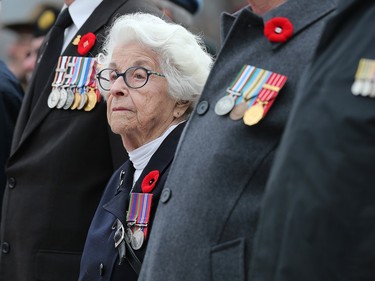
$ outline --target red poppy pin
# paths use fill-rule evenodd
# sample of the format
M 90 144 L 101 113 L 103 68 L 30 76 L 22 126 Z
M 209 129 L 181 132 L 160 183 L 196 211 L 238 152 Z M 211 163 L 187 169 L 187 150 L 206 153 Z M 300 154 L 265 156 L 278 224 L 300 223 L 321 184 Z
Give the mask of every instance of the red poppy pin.
M 84 35 L 80 39 L 78 43 L 78 53 L 83 56 L 84 55 L 86 55 L 92 48 L 95 44 L 96 40 L 96 37 L 94 33 L 90 32 Z
M 141 188 L 143 193 L 150 193 L 154 188 L 158 179 L 160 174 L 158 170 L 153 170 L 145 176 L 142 182 Z
M 292 36 L 293 32 L 293 26 L 289 19 L 284 17 L 275 17 L 268 21 L 265 25 L 264 31 L 264 35 L 270 40 L 268 41 L 280 43 L 281 42 L 285 42 Z

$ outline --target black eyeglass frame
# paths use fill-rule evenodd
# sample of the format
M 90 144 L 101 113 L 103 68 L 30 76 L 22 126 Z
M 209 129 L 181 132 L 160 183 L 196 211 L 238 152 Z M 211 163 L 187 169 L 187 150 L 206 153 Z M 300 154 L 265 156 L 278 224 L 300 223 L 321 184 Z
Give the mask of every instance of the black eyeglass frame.
M 116 75 L 117 76 L 113 83 L 121 76 L 123 80 L 128 87 L 132 89 L 137 89 L 141 88 L 145 86 L 149 80 L 150 75 L 154 75 L 165 78 L 164 74 L 152 71 L 144 67 L 140 66 L 134 66 L 127 68 L 124 72 L 120 73 L 119 73 L 115 70 L 111 68 L 107 68 L 103 69 L 95 75 L 99 83 L 99 85 L 103 90 L 107 91 L 111 90 L 103 87 L 102 84 L 101 80 L 105 80 L 109 82 L 106 78 L 101 75 L 104 71 L 108 71 L 109 70 L 113 71 Z M 141 69 L 145 71 L 147 75 L 147 77 L 144 84 L 140 86 L 136 87 L 129 85 L 126 76 L 127 71 Z

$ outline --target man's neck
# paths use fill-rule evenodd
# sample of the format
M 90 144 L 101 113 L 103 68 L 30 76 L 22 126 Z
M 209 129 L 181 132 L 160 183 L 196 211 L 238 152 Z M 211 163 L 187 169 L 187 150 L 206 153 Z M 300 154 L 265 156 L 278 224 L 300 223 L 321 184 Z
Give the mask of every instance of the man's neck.
M 259 14 L 257 15 L 262 15 L 270 11 L 287 1 L 288 0 L 248 0 L 248 2 L 252 9 L 254 13 Z

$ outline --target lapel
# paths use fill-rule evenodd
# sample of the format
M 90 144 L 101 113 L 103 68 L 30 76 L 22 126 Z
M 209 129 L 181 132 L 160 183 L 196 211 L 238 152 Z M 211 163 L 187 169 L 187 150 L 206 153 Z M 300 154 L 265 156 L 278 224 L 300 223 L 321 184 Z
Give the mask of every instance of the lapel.
M 94 11 L 85 23 L 76 34 L 74 38 L 78 35 L 83 35 L 89 32 L 94 32 L 97 36 L 97 42 L 92 50 L 85 56 L 96 56 L 97 53 L 101 44 L 104 39 L 104 35 L 101 31 L 118 8 L 127 1 L 121 0 L 104 0 Z M 21 120 L 21 123 L 15 145 L 19 147 L 47 116 L 51 111 L 57 109 L 50 109 L 47 105 L 47 100 L 51 90 L 51 84 L 55 73 L 53 70 L 49 77 L 45 87 L 41 94 L 39 96 L 34 108 L 30 109 L 24 108 L 25 111 L 30 110 L 30 117 L 27 119 L 28 114 L 23 114 L 23 123 Z M 69 44 L 63 53 L 63 55 L 76 56 L 80 56 L 75 45 Z M 31 85 L 30 89 L 33 89 L 34 81 Z M 34 95 L 38 95 L 38 93 L 34 93 Z M 29 100 L 32 97 L 28 97 Z
M 184 122 L 175 128 L 167 137 L 162 143 L 158 149 L 151 158 L 149 162 L 145 168 L 137 181 L 134 186 L 133 192 L 141 193 L 141 184 L 145 176 L 149 173 L 154 170 L 158 170 L 160 174 L 157 184 L 152 193 L 155 194 L 157 189 L 161 193 L 161 188 L 157 188 L 158 184 L 162 182 L 161 178 L 167 176 L 166 173 L 174 157 L 175 151 L 181 134 L 186 122 Z M 129 193 L 131 189 L 131 184 L 133 180 L 133 175 L 131 175 L 131 182 L 128 181 L 124 187 L 120 189 L 120 192 L 115 195 L 110 201 L 103 206 L 104 209 L 112 214 L 117 218 L 125 225 L 125 217 L 128 205 L 129 205 Z M 132 166 L 133 166 L 129 160 L 127 162 Z M 113 186 L 108 188 L 114 188 Z M 133 171 L 134 174 L 134 168 Z
M 330 13 L 334 11 L 336 7 L 336 0 L 327 0 L 323 1 L 317 0 L 289 0 L 283 4 L 275 9 L 269 12 L 264 15 L 263 20 L 264 24 L 271 19 L 275 17 L 285 17 L 289 19 L 293 25 L 293 36 L 289 40 L 293 40 L 293 37 L 298 36 L 302 31 L 310 26 L 323 17 Z M 279 47 L 285 45 L 282 43 L 274 43 L 270 42 L 273 49 L 279 48 Z

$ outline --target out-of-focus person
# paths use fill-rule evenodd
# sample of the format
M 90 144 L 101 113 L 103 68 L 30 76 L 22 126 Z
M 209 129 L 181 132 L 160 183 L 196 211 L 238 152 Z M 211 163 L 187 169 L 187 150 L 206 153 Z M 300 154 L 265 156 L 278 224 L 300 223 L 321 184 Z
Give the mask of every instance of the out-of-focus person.
M 106 188 L 89 230 L 81 262 L 80 281 L 108 280 L 115 281 L 125 280 L 132 281 L 137 280 L 146 249 L 148 238 L 152 229 L 152 222 L 161 193 L 169 171 L 178 142 L 186 121 L 197 102 L 209 73 L 212 62 L 210 55 L 205 52 L 201 40 L 181 26 L 174 23 L 168 23 L 152 15 L 138 14 L 121 16 L 113 26 L 105 44 L 102 69 L 98 74 L 99 85 L 107 92 L 107 115 L 109 124 L 113 132 L 120 135 L 130 158 L 113 175 Z
M 201 9 L 204 4 L 204 0 L 152 0 L 159 8 L 162 12 L 176 23 L 183 25 L 185 28 L 190 29 L 194 26 L 194 20 L 196 16 Z M 208 36 L 203 36 L 204 41 L 206 50 L 214 57 L 217 52 L 217 48 L 212 40 Z
M 260 205 L 272 163 L 296 94 L 296 87 L 303 71 L 312 59 L 326 20 L 335 10 L 336 2 L 331 0 L 248 0 L 249 5 L 233 15 L 223 14 L 222 34 L 225 40 L 205 86 L 201 97 L 186 127 L 178 148 L 160 199 L 139 280 L 144 281 L 195 280 L 251 280 L 249 273 L 253 249 L 253 239 L 256 232 Z
M 342 281 L 356 280 L 373 281 L 375 274 L 375 178 L 374 173 L 375 149 L 375 34 L 372 30 L 375 25 L 375 1 L 340 0 L 338 6 L 336 15 L 327 24 L 311 65 L 303 76 L 298 88 L 298 97 L 294 104 L 267 185 L 260 216 L 258 231 L 255 238 L 250 280 L 255 281 L 315 281 L 319 280 Z
M 106 102 L 99 96 L 95 74 L 97 62 L 95 58 L 101 48 L 107 29 L 119 15 L 141 11 L 161 16 L 160 10 L 148 0 L 65 0 L 65 4 L 41 47 L 33 77 L 24 98 L 14 133 L 11 152 L 6 168 L 7 182 L 4 194 L 1 224 L 0 280 L 24 281 L 53 280 L 76 281 L 79 276 L 79 267 L 82 251 L 89 226 L 106 184 L 113 173 L 128 157 L 119 137 L 111 132 L 106 117 Z
M 18 114 L 20 109 L 23 96 L 23 90 L 17 78 L 10 71 L 4 62 L 0 60 L 0 133 L 1 131 L 0 138 L 0 208 L 6 183 L 5 168 L 6 162 L 9 156 L 11 145 L 12 137 Z
M 23 62 L 23 68 L 25 72 L 27 82 L 31 81 L 31 76 L 36 64 L 36 62 L 39 50 L 43 42 L 45 37 L 53 25 L 60 11 L 61 10 L 57 7 L 50 4 L 42 4 L 40 8 L 41 10 L 37 16 L 33 23 L 31 23 L 32 27 L 32 33 L 33 37 L 31 41 L 31 45 L 26 57 Z

